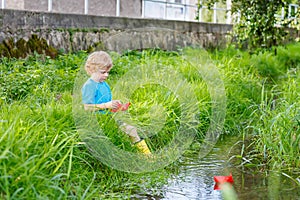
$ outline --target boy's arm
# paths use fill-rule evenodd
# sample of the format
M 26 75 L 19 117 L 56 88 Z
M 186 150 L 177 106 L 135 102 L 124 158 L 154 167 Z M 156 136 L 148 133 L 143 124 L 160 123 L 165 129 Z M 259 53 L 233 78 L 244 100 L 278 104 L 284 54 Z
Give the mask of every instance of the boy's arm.
M 84 109 L 88 111 L 94 111 L 103 110 L 107 109 L 106 103 L 101 103 L 103 104 L 84 104 Z
M 121 102 L 118 100 L 113 100 L 105 103 L 97 104 L 84 104 L 84 109 L 90 111 L 95 111 L 109 109 L 114 109 L 118 107 L 118 104 Z

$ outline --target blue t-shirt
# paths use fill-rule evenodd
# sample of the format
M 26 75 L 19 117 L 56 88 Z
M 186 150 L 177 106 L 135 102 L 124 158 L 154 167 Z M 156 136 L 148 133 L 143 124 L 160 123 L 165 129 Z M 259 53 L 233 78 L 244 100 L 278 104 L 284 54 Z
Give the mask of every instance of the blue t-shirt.
M 112 95 L 111 90 L 109 86 L 106 82 L 97 82 L 90 78 L 85 82 L 81 90 L 82 94 L 82 100 L 83 104 L 99 104 L 108 102 L 112 100 Z

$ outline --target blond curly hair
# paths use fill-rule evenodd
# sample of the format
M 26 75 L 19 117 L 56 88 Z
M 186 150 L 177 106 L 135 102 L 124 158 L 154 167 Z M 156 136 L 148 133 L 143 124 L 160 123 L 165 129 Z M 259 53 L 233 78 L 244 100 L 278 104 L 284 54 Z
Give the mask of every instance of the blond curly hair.
M 88 75 L 92 75 L 91 74 L 100 70 L 106 70 L 110 69 L 113 65 L 112 60 L 109 54 L 103 51 L 97 51 L 92 53 L 88 56 L 88 57 L 85 64 L 85 69 Z

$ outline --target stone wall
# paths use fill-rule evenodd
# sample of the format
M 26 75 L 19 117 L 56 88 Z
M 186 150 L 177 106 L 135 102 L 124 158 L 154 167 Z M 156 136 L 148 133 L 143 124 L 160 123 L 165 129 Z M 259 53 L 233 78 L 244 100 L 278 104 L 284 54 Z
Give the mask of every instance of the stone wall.
M 189 45 L 196 45 L 207 48 L 221 46 L 226 44 L 228 33 L 232 30 L 232 25 L 176 21 L 172 21 L 152 19 L 143 19 L 119 17 L 111 17 L 71 14 L 65 14 L 11 10 L 0 10 L 0 44 L 11 38 L 16 43 L 21 39 L 27 41 L 34 35 L 47 41 L 48 45 L 65 52 L 91 49 L 92 48 L 104 48 L 115 51 L 121 52 L 128 49 L 139 49 L 152 48 L 156 47 L 168 50 L 176 50 L 177 48 Z

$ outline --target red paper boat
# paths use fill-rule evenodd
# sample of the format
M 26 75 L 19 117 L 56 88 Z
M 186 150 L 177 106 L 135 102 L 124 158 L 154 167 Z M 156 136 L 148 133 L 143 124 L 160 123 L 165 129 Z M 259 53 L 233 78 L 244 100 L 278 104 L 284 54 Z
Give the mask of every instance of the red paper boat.
M 111 110 L 111 112 L 126 111 L 130 105 L 130 102 L 123 104 L 118 103 L 118 104 L 117 108 Z
M 215 183 L 214 190 L 220 190 L 221 188 L 220 186 L 225 183 L 228 183 L 232 185 L 234 181 L 233 180 L 233 179 L 231 172 L 229 176 L 214 176 L 214 180 L 216 184 Z
M 122 112 L 123 111 L 129 110 L 128 109 L 130 105 L 130 102 L 123 104 L 121 108 Z

